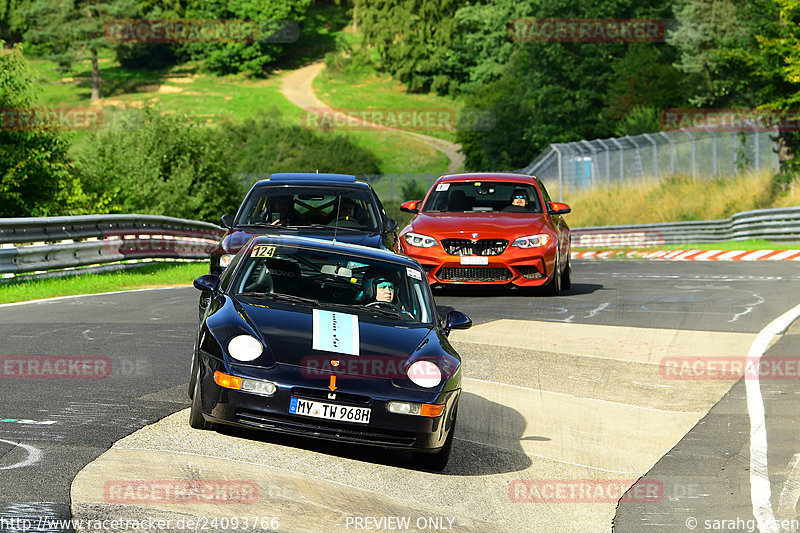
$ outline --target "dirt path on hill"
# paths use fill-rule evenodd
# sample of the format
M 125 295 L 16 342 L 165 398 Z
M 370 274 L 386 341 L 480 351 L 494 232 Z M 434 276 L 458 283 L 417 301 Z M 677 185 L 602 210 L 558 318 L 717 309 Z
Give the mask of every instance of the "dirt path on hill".
M 449 173 L 455 172 L 463 166 L 465 156 L 459 152 L 461 146 L 455 143 L 414 132 L 393 128 L 356 119 L 333 109 L 316 97 L 314 93 L 312 84 L 314 79 L 325 66 L 320 62 L 286 73 L 283 77 L 281 84 L 281 92 L 292 103 L 304 109 L 312 109 L 317 112 L 327 112 L 364 126 L 400 133 L 414 137 L 436 150 L 445 154 L 449 160 L 447 171 Z

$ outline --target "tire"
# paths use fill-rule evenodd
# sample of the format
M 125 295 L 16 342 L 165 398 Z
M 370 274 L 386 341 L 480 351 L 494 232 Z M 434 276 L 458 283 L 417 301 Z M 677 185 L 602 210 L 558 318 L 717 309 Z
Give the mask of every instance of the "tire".
M 213 425 L 205 420 L 202 413 L 202 406 L 200 386 L 199 365 L 194 380 L 194 388 L 190 410 L 189 421 L 189 426 L 194 429 L 205 430 L 213 429 Z
M 447 438 L 443 447 L 437 452 L 432 454 L 428 453 L 417 453 L 417 461 L 424 469 L 434 471 L 442 471 L 448 464 L 452 450 L 453 443 L 456 424 L 455 420 L 454 420 Z
M 569 290 L 571 287 L 571 258 L 568 255 L 567 264 L 562 274 L 561 279 L 561 288 L 564 290 Z
M 558 253 L 556 251 L 556 258 L 555 265 L 552 278 L 550 282 L 546 285 L 545 294 L 549 296 L 557 296 L 561 293 L 562 287 L 562 275 Z
M 197 359 L 198 359 L 196 355 L 192 355 L 192 360 L 190 374 L 190 380 L 188 388 L 188 395 L 189 399 L 193 399 L 195 389 L 196 377 L 198 363 Z

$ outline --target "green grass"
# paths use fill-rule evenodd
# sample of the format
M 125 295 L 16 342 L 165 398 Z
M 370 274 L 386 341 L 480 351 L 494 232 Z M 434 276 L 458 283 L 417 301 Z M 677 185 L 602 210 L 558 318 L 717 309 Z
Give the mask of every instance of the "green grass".
M 164 263 L 141 267 L 132 270 L 98 274 L 86 274 L 57 279 L 24 280 L 20 281 L 14 280 L 0 284 L 0 303 L 7 303 L 63 296 L 97 293 L 153 287 L 190 285 L 195 278 L 208 272 L 208 262 L 196 263 Z
M 402 110 L 422 113 L 430 111 L 435 113 L 442 112 L 447 120 L 455 120 L 456 113 L 464 106 L 457 100 L 432 94 L 416 94 L 406 93 L 406 87 L 388 75 L 378 73 L 372 67 L 364 65 L 356 69 L 333 72 L 326 68 L 314 81 L 313 87 L 319 99 L 335 109 L 347 111 L 366 111 L 385 112 Z M 438 119 L 434 119 L 430 124 L 434 124 L 433 128 L 412 130 L 419 133 L 455 142 L 455 132 L 435 125 Z

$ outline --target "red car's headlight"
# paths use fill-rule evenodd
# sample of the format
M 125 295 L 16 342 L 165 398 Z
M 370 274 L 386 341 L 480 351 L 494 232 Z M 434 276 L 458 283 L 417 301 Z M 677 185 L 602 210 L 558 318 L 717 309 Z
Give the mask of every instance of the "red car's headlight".
M 409 232 L 410 233 L 406 233 L 404 237 L 407 243 L 412 246 L 425 248 L 429 248 L 437 245 L 438 243 L 434 238 L 426 235 Z
M 549 234 L 537 234 L 535 235 L 523 236 L 516 239 L 511 245 L 512 247 L 516 247 L 524 249 L 546 246 L 550 242 L 552 238 Z

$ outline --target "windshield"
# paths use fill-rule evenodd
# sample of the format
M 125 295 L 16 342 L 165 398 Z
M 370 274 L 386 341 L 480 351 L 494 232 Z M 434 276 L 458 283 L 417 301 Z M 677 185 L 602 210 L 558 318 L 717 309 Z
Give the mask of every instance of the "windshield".
M 490 181 L 469 181 L 465 182 L 451 182 L 439 183 L 431 193 L 421 212 L 500 212 L 541 213 L 542 209 L 537 191 L 533 185 L 522 183 Z
M 368 191 L 357 189 L 337 189 L 318 185 L 311 187 L 267 187 L 254 190 L 247 199 L 236 221 L 236 226 L 259 225 L 305 227 L 337 227 L 343 230 L 377 231 L 379 217 L 374 204 Z
M 239 296 L 257 300 L 288 301 L 305 304 L 312 307 L 341 307 L 346 312 L 367 313 L 405 322 L 431 323 L 434 315 L 426 285 L 425 276 L 421 270 L 388 262 L 360 259 L 356 261 L 343 253 L 324 252 L 282 245 L 256 245 L 242 261 L 233 284 L 233 292 Z

